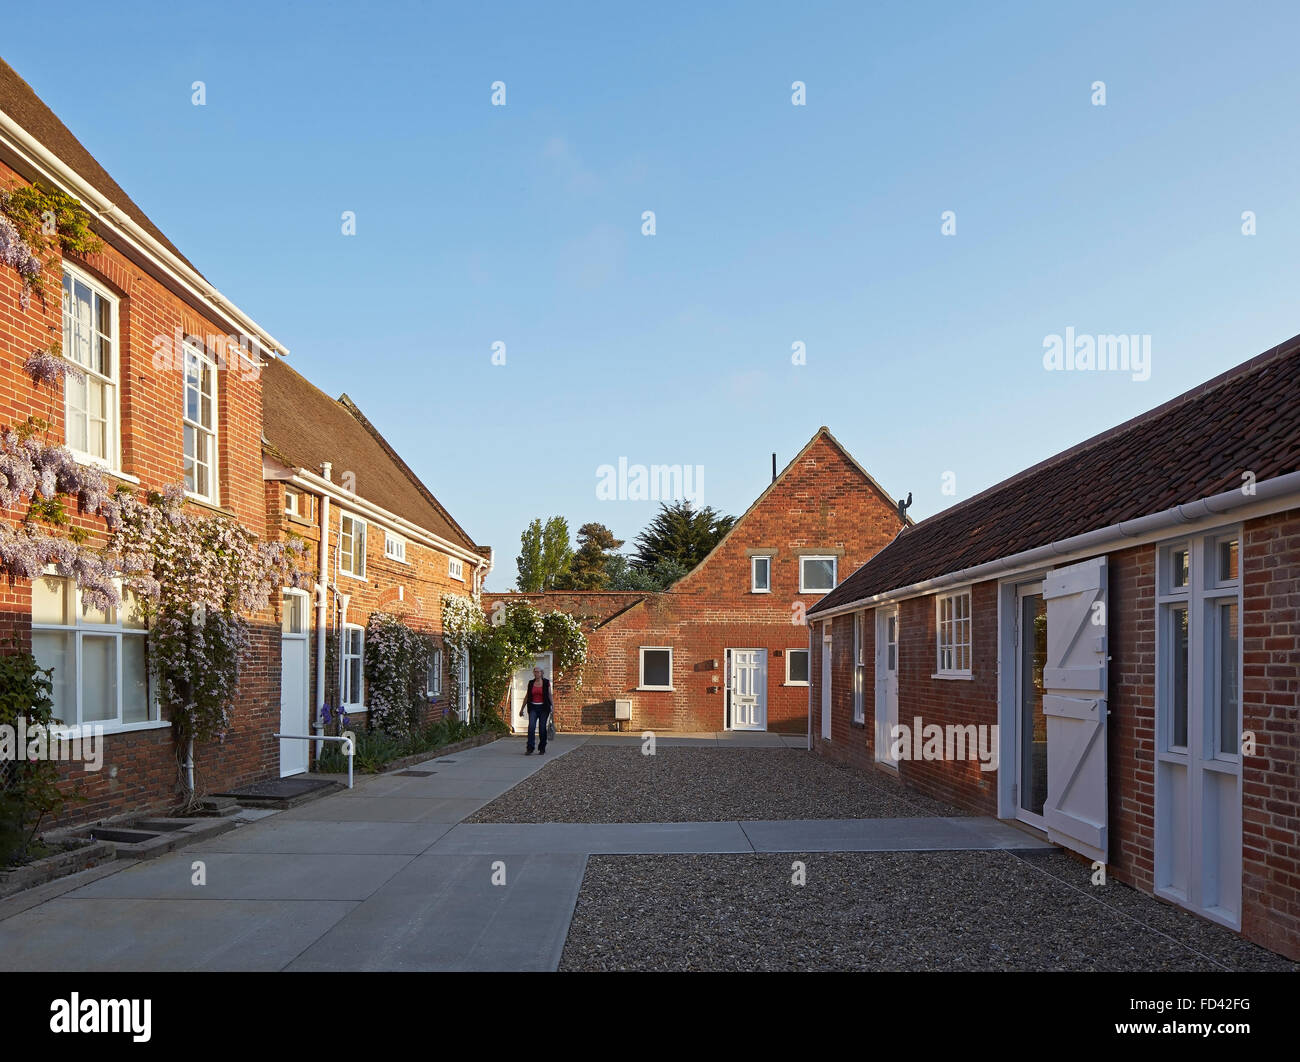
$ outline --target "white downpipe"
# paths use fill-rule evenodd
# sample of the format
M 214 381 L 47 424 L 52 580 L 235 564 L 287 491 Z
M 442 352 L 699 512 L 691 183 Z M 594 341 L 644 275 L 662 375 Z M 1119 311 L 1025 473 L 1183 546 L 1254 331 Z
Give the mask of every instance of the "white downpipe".
M 1172 530 L 1240 510 L 1249 510 L 1245 518 L 1283 510 L 1267 505 L 1282 499 L 1292 499 L 1300 505 L 1300 472 L 1292 472 L 1256 483 L 1254 494 L 1246 495 L 1238 488 L 1166 510 L 1059 540 L 1015 554 L 859 599 L 816 613 L 819 620 L 896 600 L 923 595 L 951 586 L 988 580 L 1018 570 L 1059 563 L 1065 558 L 1081 559 L 1092 554 L 1107 552 L 1117 546 L 1136 545 L 1142 540 L 1155 541 Z
M 193 742 L 193 737 L 190 736 L 187 743 L 186 762 L 185 761 L 187 794 L 192 802 L 195 792 Z
M 319 569 L 317 595 L 316 622 L 316 702 L 312 728 L 318 734 L 323 734 L 322 711 L 326 701 L 326 644 L 328 616 L 328 600 L 330 588 L 329 553 L 329 532 L 330 500 L 328 495 L 322 495 L 320 528 Z M 314 752 L 319 757 L 323 751 L 323 744 L 317 741 Z

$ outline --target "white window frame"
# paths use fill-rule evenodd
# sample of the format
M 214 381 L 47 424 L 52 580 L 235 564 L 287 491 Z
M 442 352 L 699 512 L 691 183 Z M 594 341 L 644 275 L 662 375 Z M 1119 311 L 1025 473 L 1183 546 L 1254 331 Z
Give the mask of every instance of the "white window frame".
M 366 580 L 366 571 L 367 521 L 348 512 L 341 512 L 339 532 L 339 569 L 342 574 L 362 581 Z M 351 571 L 346 565 L 355 564 L 356 543 L 359 527 L 360 531 L 360 571 Z M 344 549 L 344 536 L 352 540 L 352 549 Z M 352 528 L 351 532 L 344 533 L 344 521 L 350 522 Z
M 639 651 L 639 684 L 638 689 L 644 691 L 672 691 L 676 688 L 672 685 L 673 675 L 673 648 L 668 646 L 640 646 Z M 647 685 L 645 679 L 645 655 L 647 651 L 668 652 L 668 667 L 669 685 Z
M 435 648 L 430 651 L 430 655 L 426 668 L 426 696 L 432 700 L 442 695 L 442 652 L 440 648 Z
M 933 678 L 956 679 L 969 679 L 973 677 L 973 621 L 971 588 L 940 594 L 935 597 L 936 643 L 936 669 Z M 950 618 L 944 619 L 944 604 L 951 604 Z M 961 617 L 959 605 L 964 604 L 965 615 Z M 966 667 L 960 666 L 964 650 Z
M 404 564 L 408 563 L 406 556 L 406 540 L 390 531 L 385 530 L 384 554 L 386 559 L 393 560 Z
M 86 619 L 82 602 L 83 591 L 76 587 L 71 577 L 60 576 L 55 569 L 49 568 L 40 578 L 61 579 L 64 584 L 65 609 L 71 615 L 72 623 L 58 624 L 32 621 L 31 628 L 34 635 L 44 631 L 71 635 L 73 670 L 70 681 L 75 719 L 63 719 L 56 732 L 69 738 L 92 733 L 94 728 L 100 728 L 103 733 L 123 733 L 132 731 L 170 727 L 170 722 L 161 718 L 161 704 L 148 664 L 146 626 L 132 627 L 122 623 L 122 611 L 131 607 L 125 598 L 120 606 L 112 612 L 113 622 L 100 623 Z M 113 638 L 115 642 L 117 705 L 116 718 L 101 720 L 83 720 L 81 699 L 82 689 L 82 644 L 86 636 Z M 138 638 L 145 642 L 145 678 L 149 702 L 144 720 L 123 723 L 123 671 L 124 663 L 123 646 L 125 638 Z M 114 585 L 122 592 L 121 581 L 115 580 Z
M 301 496 L 301 492 L 293 489 L 286 489 L 285 496 L 284 512 L 289 515 L 300 516 L 299 507 L 299 500 Z
M 786 648 L 786 663 L 785 686 L 806 687 L 810 685 L 811 667 L 811 650 L 806 647 Z M 810 678 L 803 680 L 795 680 L 791 678 L 791 660 L 794 653 L 803 653 L 807 656 L 806 673 Z
M 463 565 L 463 561 L 457 558 L 448 557 L 448 574 L 450 578 L 464 582 Z
M 73 447 L 68 429 L 70 388 L 66 379 L 64 383 L 65 444 L 79 462 L 119 473 L 121 466 L 120 433 L 121 350 L 119 299 L 107 291 L 100 282 L 65 261 L 62 265 L 63 275 L 89 288 L 94 299 L 100 299 L 110 307 L 112 375 L 104 375 L 77 360 L 75 356 L 75 345 L 70 340 L 66 325 L 69 315 L 65 303 L 62 315 L 62 354 L 71 362 L 79 366 L 88 378 L 102 382 L 105 386 L 106 453 L 103 457 Z M 61 298 L 66 299 L 66 294 L 60 289 Z
M 343 646 L 340 654 L 342 686 L 341 697 L 344 701 L 342 707 L 350 712 L 365 711 L 366 687 L 364 671 L 365 653 L 365 627 L 356 624 L 345 623 L 343 629 Z M 359 669 L 358 683 L 359 699 L 356 703 L 346 699 L 351 687 L 351 674 L 354 667 Z M 350 632 L 358 632 L 359 638 L 360 652 L 355 654 L 349 651 Z
M 208 436 L 210 449 L 210 459 L 207 464 L 210 489 L 208 493 L 186 489 L 185 493 L 188 497 L 213 505 L 220 505 L 220 496 L 218 474 L 219 412 L 219 380 L 218 363 L 207 350 L 204 344 L 194 337 L 186 336 L 183 343 L 182 386 L 182 434 L 188 428 Z M 188 418 L 189 376 L 189 363 L 191 357 L 197 358 L 200 364 L 200 413 L 202 393 L 202 369 L 206 368 L 211 374 L 211 406 L 212 424 L 210 428 Z M 183 460 L 187 461 L 191 459 L 185 450 L 182 442 Z M 193 461 L 197 467 L 198 462 L 196 457 Z
M 823 595 L 830 592 L 838 583 L 838 557 L 833 555 L 800 555 L 799 560 L 799 594 L 810 593 Z M 830 587 L 825 588 L 808 588 L 805 583 L 805 564 L 810 561 L 830 561 L 832 566 Z
M 770 555 L 756 555 L 751 557 L 751 593 L 771 593 L 771 563 L 772 559 Z M 766 586 L 758 586 L 757 574 L 760 561 L 765 568 Z

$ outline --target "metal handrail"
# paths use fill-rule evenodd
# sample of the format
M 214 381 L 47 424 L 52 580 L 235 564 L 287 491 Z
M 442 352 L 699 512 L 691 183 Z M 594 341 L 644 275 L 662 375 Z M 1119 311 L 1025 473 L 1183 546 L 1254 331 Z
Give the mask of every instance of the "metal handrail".
M 344 746 L 343 753 L 347 758 L 348 764 L 348 789 L 353 788 L 353 768 L 355 748 L 355 733 L 347 730 L 343 735 L 337 736 L 315 735 L 296 735 L 276 733 L 272 736 L 279 739 L 290 739 L 316 741 L 342 742 Z

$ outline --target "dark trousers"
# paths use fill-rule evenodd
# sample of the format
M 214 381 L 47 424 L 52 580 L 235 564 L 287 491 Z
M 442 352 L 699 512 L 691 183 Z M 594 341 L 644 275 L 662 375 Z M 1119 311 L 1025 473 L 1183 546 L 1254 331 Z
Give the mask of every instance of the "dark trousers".
M 534 736 L 536 728 L 538 735 L 536 747 L 545 752 L 547 737 L 547 725 L 549 710 L 543 705 L 536 705 L 529 704 L 528 708 L 529 718 L 529 724 L 527 742 L 527 749 L 531 751 L 535 746 Z

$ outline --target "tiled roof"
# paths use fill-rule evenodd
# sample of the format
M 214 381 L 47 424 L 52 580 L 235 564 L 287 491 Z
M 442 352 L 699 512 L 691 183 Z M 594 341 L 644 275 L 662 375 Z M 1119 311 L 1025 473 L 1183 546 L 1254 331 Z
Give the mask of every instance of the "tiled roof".
M 808 610 L 814 614 L 1091 531 L 1238 488 L 1249 470 L 1258 482 L 1300 470 L 1300 340 L 1298 336 L 1151 411 L 1076 446 L 911 527 Z
M 335 401 L 279 359 L 268 359 L 263 369 L 263 435 L 266 452 L 293 468 L 302 468 L 319 475 L 324 461 L 333 464 L 332 479 L 337 483 L 346 472 L 356 476 L 356 495 L 470 551 L 486 554 L 486 547 L 478 547 L 346 395 Z
M 0 58 L 0 110 L 20 124 L 23 129 L 125 213 L 191 268 L 195 268 L 153 223 L 25 81 L 6 63 Z

